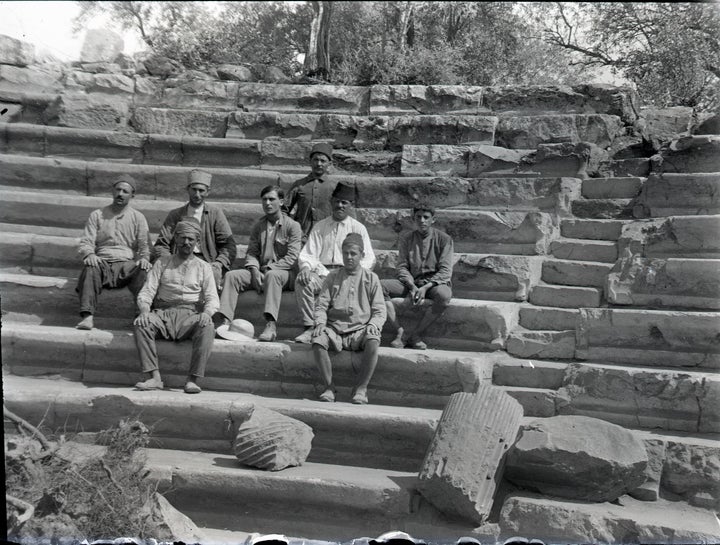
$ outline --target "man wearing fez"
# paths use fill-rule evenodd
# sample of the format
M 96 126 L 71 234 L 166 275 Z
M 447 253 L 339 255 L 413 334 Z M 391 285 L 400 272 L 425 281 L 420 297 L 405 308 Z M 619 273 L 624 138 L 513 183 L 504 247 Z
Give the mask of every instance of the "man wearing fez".
M 307 242 L 301 251 L 298 259 L 299 271 L 295 284 L 296 300 L 301 313 L 305 330 L 294 341 L 309 344 L 315 327 L 314 310 L 315 300 L 329 271 L 343 267 L 342 242 L 349 233 L 357 233 L 363 240 L 363 256 L 360 260 L 360 265 L 371 272 L 375 262 L 375 257 L 366 227 L 349 215 L 355 199 L 355 188 L 343 183 L 338 183 L 330 199 L 332 215 L 316 223 L 310 232 Z
M 223 275 L 231 269 L 237 250 L 230 226 L 221 208 L 215 205 L 205 202 L 210 193 L 212 175 L 205 171 L 195 169 L 190 172 L 187 188 L 189 199 L 188 203 L 169 212 L 162 226 L 155 244 L 156 257 L 169 256 L 175 252 L 173 234 L 176 224 L 184 217 L 193 217 L 201 224 L 201 233 L 193 252 L 198 257 L 211 265 L 216 285 L 221 288 Z
M 146 271 L 150 269 L 150 257 L 148 225 L 144 215 L 130 206 L 131 199 L 135 196 L 136 181 L 130 175 L 122 175 L 114 181 L 112 188 L 113 201 L 110 205 L 93 211 L 87 220 L 78 250 L 83 260 L 84 266 L 79 278 L 76 291 L 79 295 L 81 320 L 75 327 L 84 330 L 90 330 L 94 327 L 93 318 L 96 308 L 97 299 L 103 288 L 108 289 L 128 287 L 134 297 L 138 294 L 146 278 Z
M 395 348 L 406 347 L 420 349 L 428 348 L 423 340 L 424 333 L 446 310 L 452 297 L 451 284 L 454 257 L 453 252 L 453 240 L 449 235 L 432 227 L 435 220 L 435 209 L 427 203 L 418 203 L 412 210 L 415 229 L 401 236 L 399 242 L 399 260 L 397 270 L 397 279 L 381 280 L 387 307 L 387 320 L 396 333 L 396 337 L 390 344 Z M 407 297 L 407 304 L 417 313 L 421 314 L 419 324 L 406 336 L 397 318 L 397 312 L 390 297 Z M 422 313 L 423 303 L 426 298 L 431 299 L 434 303 Z
M 135 321 L 135 340 L 143 372 L 148 375 L 148 379 L 135 385 L 139 390 L 158 390 L 164 388 L 158 366 L 158 357 L 155 339 L 159 336 L 167 340 L 180 341 L 191 338 L 193 342 L 190 368 L 184 389 L 185 393 L 198 393 L 202 390 L 197 383 L 199 378 L 204 376 L 204 370 L 212 349 L 215 333 L 212 318 L 219 306 L 213 271 L 210 265 L 194 254 L 194 249 L 201 235 L 201 225 L 195 218 L 187 217 L 178 221 L 174 229 L 173 242 L 174 254 L 163 256 L 157 259 L 137 299 L 139 314 Z
M 226 274 L 220 302 L 219 317 L 215 319 L 217 325 L 225 325 L 234 318 L 238 294 L 250 288 L 254 289 L 260 294 L 265 293 L 264 316 L 266 320 L 266 327 L 257 339 L 261 341 L 274 341 L 277 336 L 276 322 L 278 318 L 282 291 L 292 289 L 294 285 L 296 265 L 301 246 L 301 229 L 299 224 L 281 211 L 285 193 L 279 186 L 267 186 L 261 190 L 261 200 L 265 215 L 253 226 L 247 251 L 245 269 L 231 271 Z M 218 330 L 218 334 L 222 336 L 222 330 Z
M 332 166 L 332 145 L 328 143 L 318 143 L 312 147 L 309 157 L 311 172 L 306 176 L 294 182 L 289 191 L 286 199 L 287 213 L 301 225 L 303 236 L 303 244 L 307 239 L 308 235 L 315 223 L 331 215 L 333 209 L 329 206 L 331 194 L 335 185 L 328 180 L 328 173 Z

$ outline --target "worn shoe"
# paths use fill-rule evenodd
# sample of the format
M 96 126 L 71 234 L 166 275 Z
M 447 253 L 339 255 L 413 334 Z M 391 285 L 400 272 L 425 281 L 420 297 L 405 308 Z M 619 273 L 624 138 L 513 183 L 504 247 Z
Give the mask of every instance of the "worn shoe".
M 277 337 L 277 327 L 275 321 L 267 321 L 265 328 L 258 338 L 259 341 L 270 342 L 275 341 Z
M 351 400 L 351 403 L 356 404 L 366 404 L 368 403 L 368 399 L 367 394 L 364 390 L 359 392 L 355 392 Z
M 334 391 L 330 388 L 329 388 L 319 395 L 319 400 L 325 402 L 335 402 L 335 396 Z
M 416 349 L 421 350 L 425 350 L 427 349 L 427 345 L 422 340 L 418 339 L 409 339 L 406 344 L 405 346 L 408 348 Z
M 162 390 L 164 386 L 162 381 L 157 381 L 151 378 L 145 381 L 139 382 L 135 384 L 135 388 L 142 391 L 158 390 Z
M 312 335 L 314 328 L 310 327 L 305 329 L 305 331 L 299 335 L 294 339 L 296 343 L 311 344 L 312 340 Z
M 405 344 L 402 338 L 402 335 L 398 335 L 395 339 L 390 342 L 390 347 L 400 349 L 404 348 Z
M 188 394 L 196 394 L 201 392 L 202 390 L 195 382 L 189 381 L 185 384 L 184 388 L 184 392 Z
M 90 314 L 90 315 L 85 316 L 76 326 L 77 329 L 82 330 L 92 330 L 94 326 L 93 317 L 94 316 Z

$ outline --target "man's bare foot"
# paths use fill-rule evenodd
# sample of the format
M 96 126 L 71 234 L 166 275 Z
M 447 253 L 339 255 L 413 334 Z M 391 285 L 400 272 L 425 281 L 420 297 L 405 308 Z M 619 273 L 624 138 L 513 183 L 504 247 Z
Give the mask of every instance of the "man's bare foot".
M 82 318 L 82 319 L 76 326 L 77 329 L 82 330 L 92 330 L 94 326 L 93 315 L 89 314 Z
M 187 381 L 184 387 L 184 392 L 190 394 L 196 394 L 201 392 L 202 390 L 195 382 L 191 381 Z
M 307 327 L 303 332 L 294 339 L 296 343 L 311 344 L 312 340 L 312 334 L 315 327 Z
M 390 346 L 390 347 L 395 348 L 402 348 L 404 347 L 404 343 L 403 338 L 404 332 L 403 328 L 398 328 L 397 334 L 394 340 L 391 341 Z
M 162 381 L 154 378 L 149 379 L 141 382 L 136 383 L 135 386 L 136 389 L 144 391 L 155 390 L 162 390 L 164 386 Z

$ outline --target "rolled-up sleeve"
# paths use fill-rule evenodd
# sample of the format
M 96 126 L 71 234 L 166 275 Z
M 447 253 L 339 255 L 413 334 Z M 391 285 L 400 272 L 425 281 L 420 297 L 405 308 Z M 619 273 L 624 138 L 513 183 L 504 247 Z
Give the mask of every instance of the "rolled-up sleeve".
M 160 278 L 167 263 L 167 258 L 157 260 L 148 274 L 145 282 L 137 297 L 137 303 L 138 309 L 142 312 L 149 312 L 156 295 L 160 282 Z
M 442 238 L 438 237 L 437 242 L 440 247 L 440 254 L 437 261 L 437 272 L 428 279 L 429 280 L 439 285 L 446 284 L 450 284 L 452 276 L 454 256 L 454 247 L 452 238 L 448 236 Z

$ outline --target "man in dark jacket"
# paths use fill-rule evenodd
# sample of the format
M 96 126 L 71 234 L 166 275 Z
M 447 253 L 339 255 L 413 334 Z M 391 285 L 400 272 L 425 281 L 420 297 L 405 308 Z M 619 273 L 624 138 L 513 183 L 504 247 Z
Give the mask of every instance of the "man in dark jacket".
M 201 225 L 201 233 L 200 238 L 194 250 L 194 254 L 211 265 L 216 286 L 222 286 L 222 276 L 231 269 L 237 250 L 230 226 L 221 208 L 215 205 L 205 202 L 210 192 L 212 176 L 209 172 L 196 169 L 190 172 L 189 181 L 187 185 L 189 200 L 186 205 L 170 211 L 163 224 L 154 247 L 157 258 L 175 253 L 173 234 L 176 224 L 184 217 L 195 217 Z

